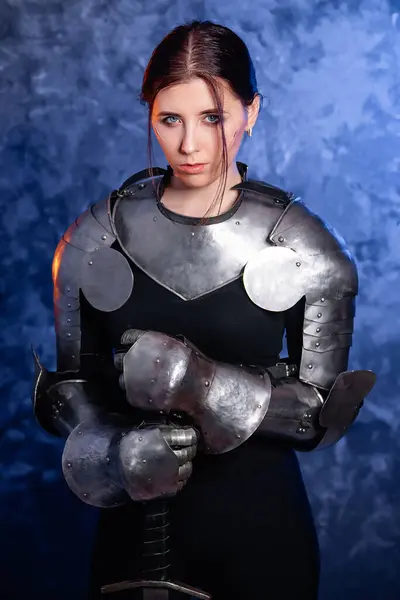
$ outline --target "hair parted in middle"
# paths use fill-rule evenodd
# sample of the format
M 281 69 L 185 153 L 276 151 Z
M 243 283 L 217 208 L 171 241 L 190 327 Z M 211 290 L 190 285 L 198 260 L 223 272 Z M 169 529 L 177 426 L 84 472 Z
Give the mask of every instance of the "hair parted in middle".
M 222 175 L 215 199 L 209 210 L 213 209 L 220 198 L 221 204 L 226 186 L 228 167 L 228 155 L 223 123 L 223 110 L 220 86 L 217 78 L 225 80 L 245 107 L 251 105 L 257 95 L 261 97 L 258 91 L 254 66 L 247 47 L 243 40 L 229 28 L 209 21 L 195 21 L 175 27 L 160 43 L 153 52 L 144 73 L 140 98 L 141 102 L 149 106 L 148 121 L 148 156 L 150 173 L 152 174 L 152 149 L 151 138 L 153 105 L 158 92 L 172 85 L 187 82 L 195 78 L 202 78 L 209 88 L 217 108 L 222 141 Z

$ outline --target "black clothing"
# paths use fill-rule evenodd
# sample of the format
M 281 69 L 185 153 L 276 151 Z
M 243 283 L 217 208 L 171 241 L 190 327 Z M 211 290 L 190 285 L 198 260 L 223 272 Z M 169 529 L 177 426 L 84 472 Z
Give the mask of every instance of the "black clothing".
M 319 567 L 318 544 L 310 508 L 295 452 L 285 444 L 254 436 L 238 448 L 221 456 L 198 454 L 193 463 L 193 473 L 187 485 L 171 502 L 173 565 L 175 578 L 211 593 L 214 600 L 287 600 L 312 600 L 317 598 Z M 181 333 L 210 358 L 227 363 L 266 366 L 274 366 L 282 349 L 284 330 L 288 328 L 288 346 L 292 360 L 298 361 L 301 350 L 302 321 L 304 310 L 300 303 L 285 313 L 268 312 L 253 304 L 245 292 L 241 278 L 211 293 L 191 301 L 183 300 L 150 278 L 130 261 L 135 278 L 133 292 L 128 302 L 120 309 L 110 313 L 95 311 L 81 294 L 82 354 L 89 353 L 103 345 L 103 352 L 109 356 L 118 346 L 122 333 L 129 328 L 158 331 L 174 335 Z M 135 543 L 140 552 L 141 505 L 131 503 L 125 506 L 101 511 L 94 551 L 91 599 L 100 598 L 99 585 L 132 577 L 132 559 Z M 164 215 L 173 218 L 173 214 L 163 208 Z

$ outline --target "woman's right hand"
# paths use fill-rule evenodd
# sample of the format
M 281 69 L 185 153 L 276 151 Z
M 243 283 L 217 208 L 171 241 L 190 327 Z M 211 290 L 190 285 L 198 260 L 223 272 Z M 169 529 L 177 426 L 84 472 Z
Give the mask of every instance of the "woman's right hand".
M 145 501 L 165 496 L 172 496 L 182 489 L 187 482 L 192 472 L 192 461 L 197 451 L 198 433 L 191 427 L 168 425 L 162 425 L 132 430 L 121 437 L 119 445 L 119 453 L 121 474 L 125 489 L 133 500 Z
M 192 427 L 169 425 L 156 425 L 140 428 L 129 426 L 124 418 L 112 414 L 103 418 L 81 423 L 73 429 L 66 441 L 62 461 L 63 473 L 68 485 L 75 495 L 88 504 L 99 507 L 112 507 L 126 503 L 130 497 L 133 501 L 145 501 L 174 495 L 187 483 L 192 471 L 192 462 L 197 450 L 198 434 Z

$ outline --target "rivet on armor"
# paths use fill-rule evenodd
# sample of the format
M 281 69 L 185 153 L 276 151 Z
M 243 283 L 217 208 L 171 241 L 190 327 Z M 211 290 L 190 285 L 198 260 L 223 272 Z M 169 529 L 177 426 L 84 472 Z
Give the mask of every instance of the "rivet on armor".
M 236 437 L 238 438 L 236 439 L 241 439 L 241 435 L 239 434 L 238 433 Z
M 83 497 L 86 498 L 88 497 L 88 493 L 83 493 Z
M 111 461 L 110 457 L 107 457 L 106 459 L 106 463 L 109 464 Z
M 321 332 L 321 328 L 319 326 L 316 330 L 317 333 Z
M 258 406 L 258 409 L 261 409 L 262 407 L 262 406 L 260 403 Z
M 301 266 L 301 262 L 296 262 L 296 266 L 299 267 Z
M 67 305 L 68 308 L 71 308 L 71 304 L 69 302 Z
M 312 363 L 311 365 L 310 363 L 308 366 L 308 369 L 312 369 L 313 367 Z
M 156 358 L 156 363 L 160 363 L 160 358 Z
M 126 432 L 122 432 L 121 435 L 121 437 L 125 437 L 126 436 Z
M 321 297 L 321 302 L 325 302 L 325 298 L 323 297 Z
M 138 186 L 139 189 L 144 189 L 146 184 L 142 183 L 141 182 Z
M 75 355 L 71 355 L 71 358 L 74 359 L 75 359 Z
M 71 337 L 71 333 L 69 332 L 65 335 L 67 335 L 67 337 Z
M 137 438 L 140 440 L 138 441 L 142 441 L 143 438 L 141 437 Z
M 278 238 L 278 242 L 280 242 L 280 243 L 284 242 L 284 238 L 283 236 L 279 236 Z
M 152 404 L 151 403 L 153 402 L 151 398 L 149 398 L 148 401 L 148 403 Z
M 165 348 L 167 346 L 167 342 L 164 342 L 163 345 Z
M 321 318 L 322 317 L 322 313 L 318 313 L 317 316 L 317 318 Z
M 151 379 L 151 384 L 154 384 L 155 383 L 155 379 Z
M 320 345 L 320 342 L 316 342 L 315 345 L 317 347 L 321 346 Z
M 104 233 L 101 237 L 101 238 L 104 242 L 107 238 L 107 235 L 105 234 Z
M 71 322 L 71 318 L 68 318 L 67 321 L 69 324 Z
M 154 223 L 156 220 L 157 222 L 157 218 L 155 215 L 153 218 Z
M 72 463 L 71 462 L 67 462 L 67 466 L 68 468 L 72 468 Z
M 59 408 L 63 407 L 63 402 L 62 401 L 58 401 L 57 403 Z
M 82 435 L 82 431 L 80 429 L 78 432 L 78 435 Z
M 88 263 L 90 267 L 91 266 L 93 265 L 93 261 L 89 261 Z
M 204 384 L 207 388 L 208 387 L 210 386 L 210 383 L 207 379 Z
M 306 429 L 302 427 L 299 427 L 297 431 L 299 432 L 297 433 L 305 433 L 306 431 Z
M 70 292 L 70 287 L 68 287 L 66 288 L 67 292 Z
M 147 462 L 145 458 L 144 460 L 143 458 L 142 463 L 146 463 Z
M 236 221 L 236 225 L 240 225 L 240 221 Z
M 191 232 L 191 236 L 194 236 L 196 234 L 193 232 Z

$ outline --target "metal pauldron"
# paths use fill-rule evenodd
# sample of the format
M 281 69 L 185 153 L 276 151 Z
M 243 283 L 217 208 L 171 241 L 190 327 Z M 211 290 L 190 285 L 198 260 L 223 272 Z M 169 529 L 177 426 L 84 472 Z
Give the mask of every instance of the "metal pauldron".
M 119 252 L 111 248 L 116 239 L 111 227 L 109 213 L 109 198 L 86 210 L 65 232 L 56 249 L 53 260 L 52 271 L 54 286 L 55 327 L 57 336 L 57 370 L 62 371 L 78 371 L 80 367 L 81 328 L 80 291 L 94 308 L 107 312 L 116 310 L 125 304 L 133 289 L 133 275 L 127 259 Z
M 306 301 L 303 334 L 303 348 L 299 372 L 299 379 L 320 389 L 330 390 L 338 374 L 346 370 L 352 338 L 354 310 L 354 299 L 358 289 L 357 269 L 346 245 L 340 236 L 296 199 L 284 211 L 269 236 L 270 245 L 252 258 L 245 267 L 243 276 L 244 286 L 251 300 L 260 307 L 270 311 L 286 311 L 305 297 Z
M 166 413 L 173 412 L 182 412 L 189 416 L 201 431 L 205 452 L 215 454 L 226 452 L 240 445 L 254 433 L 262 421 L 268 409 L 271 392 L 271 384 L 268 374 L 209 360 L 187 341 L 182 341 L 158 332 L 147 331 L 135 336 L 135 341 L 123 357 L 123 383 L 128 401 L 132 406 L 146 410 L 160 410 Z

